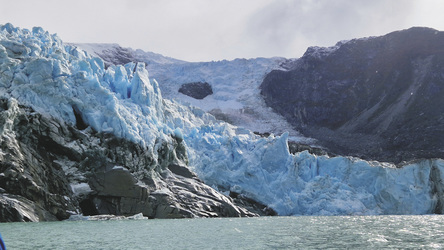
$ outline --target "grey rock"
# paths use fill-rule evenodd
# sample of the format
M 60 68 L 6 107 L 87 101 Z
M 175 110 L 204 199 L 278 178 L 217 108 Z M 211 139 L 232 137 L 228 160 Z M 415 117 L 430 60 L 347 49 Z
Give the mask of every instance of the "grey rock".
M 330 153 L 330 154 L 324 149 L 317 147 L 312 146 L 305 144 L 299 143 L 292 141 L 288 141 L 288 145 L 290 153 L 294 154 L 298 152 L 307 151 L 311 154 L 320 155 L 324 155 L 335 156 Z
M 271 208 L 265 205 L 258 202 L 243 195 L 235 192 L 230 191 L 230 197 L 232 197 L 235 203 L 236 204 L 246 208 L 250 211 L 252 211 L 260 215 L 261 216 L 274 216 L 278 215 L 276 211 L 275 211 Z
M 37 203 L 27 199 L 21 196 L 17 195 L 2 194 L 0 197 L 0 217 L 2 222 L 36 222 L 42 220 L 58 220 L 55 216 L 43 208 Z
M 196 179 L 198 178 L 197 175 L 190 171 L 187 167 L 175 164 L 170 164 L 169 166 L 168 164 L 168 169 L 174 174 L 187 178 L 192 178 Z

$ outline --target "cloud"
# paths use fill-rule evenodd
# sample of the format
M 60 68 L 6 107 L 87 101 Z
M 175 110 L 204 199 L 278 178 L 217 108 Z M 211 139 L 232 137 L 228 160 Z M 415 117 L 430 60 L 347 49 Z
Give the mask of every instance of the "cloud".
M 0 0 L 0 23 L 10 22 L 19 27 L 28 28 L 40 26 L 52 33 L 57 33 L 65 42 L 95 42 L 118 43 L 125 46 L 147 50 L 178 58 L 193 61 L 230 59 L 249 55 L 240 52 L 239 44 L 245 43 L 241 40 L 244 24 L 249 16 L 273 0 L 246 0 L 242 1 L 234 0 L 209 1 L 205 0 L 149 0 L 79 0 L 73 1 L 45 0 L 37 2 L 32 0 Z
M 332 1 L 312 0 L 297 0 L 295 1 L 277 1 L 272 3 L 256 13 L 246 28 L 246 33 L 251 41 L 256 41 L 256 45 L 265 48 L 271 53 L 287 56 L 291 55 L 300 56 L 306 47 L 314 45 L 331 46 L 341 40 L 373 35 L 381 35 L 389 32 L 396 28 L 404 27 L 413 9 L 413 1 L 404 1 L 401 6 L 397 0 L 376 0 L 372 1 L 360 0 L 351 1 L 343 0 Z
M 383 35 L 392 31 L 417 26 L 430 26 L 437 29 L 444 29 L 444 16 L 440 12 L 444 4 L 441 0 L 372 0 L 334 0 L 222 0 L 218 1 L 196 0 L 79 0 L 72 1 L 63 0 L 0 0 L 0 23 L 10 22 L 16 26 L 27 28 L 40 25 L 51 33 L 57 33 L 65 42 L 95 42 L 118 43 L 124 46 L 152 51 L 180 59 L 195 61 L 207 61 L 224 59 L 280 56 L 289 57 L 300 57 L 308 46 L 331 46 L 341 40 L 377 35 Z

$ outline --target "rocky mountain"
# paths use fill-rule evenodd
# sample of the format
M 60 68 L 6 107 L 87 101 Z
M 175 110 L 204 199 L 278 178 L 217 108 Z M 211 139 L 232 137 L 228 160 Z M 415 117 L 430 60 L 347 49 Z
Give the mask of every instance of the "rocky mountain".
M 383 161 L 398 162 L 421 158 L 439 158 L 444 156 L 444 83 L 444 33 L 430 28 L 412 28 L 405 30 L 393 32 L 384 36 L 350 40 L 337 43 L 334 47 L 326 48 L 312 47 L 288 70 L 274 70 L 267 75 L 261 85 L 261 92 L 267 104 L 282 115 L 293 125 L 305 135 L 317 139 L 320 144 L 336 154 L 351 155 Z

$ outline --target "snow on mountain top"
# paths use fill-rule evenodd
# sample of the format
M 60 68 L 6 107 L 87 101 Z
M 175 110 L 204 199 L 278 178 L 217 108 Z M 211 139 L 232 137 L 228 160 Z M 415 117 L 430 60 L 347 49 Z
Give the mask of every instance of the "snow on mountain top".
M 376 37 L 374 36 L 368 36 L 370 37 L 357 38 L 349 40 L 342 40 L 338 42 L 333 46 L 326 47 L 314 46 L 309 46 L 303 56 L 311 56 L 317 58 L 325 57 L 339 49 L 339 48 L 345 44 L 354 43 L 358 41 L 365 41 Z
M 125 64 L 129 62 L 144 62 L 147 64 L 155 63 L 156 64 L 166 64 L 186 62 L 180 60 L 168 57 L 152 52 L 146 52 L 140 49 L 134 50 L 131 48 L 126 48 L 122 47 L 118 44 L 112 43 L 70 43 L 68 44 L 76 46 L 86 51 L 89 55 L 103 58 L 107 62 L 111 62 L 111 64 Z

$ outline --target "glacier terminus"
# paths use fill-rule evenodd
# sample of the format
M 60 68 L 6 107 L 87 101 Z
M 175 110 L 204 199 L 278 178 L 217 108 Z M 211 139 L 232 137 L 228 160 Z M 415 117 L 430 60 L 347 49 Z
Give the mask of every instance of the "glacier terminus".
M 396 165 L 389 163 L 363 160 L 355 157 L 318 155 L 306 151 L 291 153 L 288 146 L 288 137 L 298 135 L 294 132 L 263 137 L 246 128 L 219 120 L 205 110 L 169 99 L 174 94 L 162 92 L 162 79 L 152 79 L 144 62 L 129 62 L 123 65 L 105 65 L 103 59 L 96 57 L 72 44 L 67 44 L 40 28 L 23 29 L 7 24 L 0 27 L 0 122 L 1 147 L 0 156 L 0 216 L 1 222 L 13 214 L 16 221 L 35 221 L 64 219 L 77 214 L 101 214 L 132 215 L 141 213 L 145 216 L 155 218 L 209 217 L 220 216 L 254 216 L 268 208 L 280 215 L 361 215 L 442 213 L 444 203 L 444 159 L 421 159 Z M 263 206 L 256 210 L 231 198 L 230 194 L 252 200 Z M 245 91 L 239 95 L 240 105 L 248 104 L 250 92 Z M 169 70 L 180 70 L 170 65 Z

